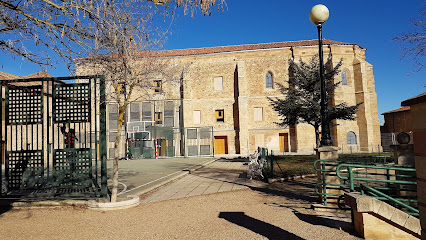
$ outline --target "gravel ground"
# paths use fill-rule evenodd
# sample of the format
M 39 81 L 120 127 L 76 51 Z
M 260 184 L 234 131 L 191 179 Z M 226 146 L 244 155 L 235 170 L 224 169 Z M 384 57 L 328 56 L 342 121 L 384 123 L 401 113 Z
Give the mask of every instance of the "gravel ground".
M 0 214 L 0 235 L 2 240 L 9 239 L 328 239 L 359 239 L 354 233 L 349 223 L 346 215 L 319 216 L 309 206 L 316 199 L 312 193 L 312 180 L 302 180 L 285 183 L 275 183 L 268 189 L 256 188 L 154 202 L 144 203 L 134 208 L 104 212 L 77 208 L 31 209 L 10 210 Z

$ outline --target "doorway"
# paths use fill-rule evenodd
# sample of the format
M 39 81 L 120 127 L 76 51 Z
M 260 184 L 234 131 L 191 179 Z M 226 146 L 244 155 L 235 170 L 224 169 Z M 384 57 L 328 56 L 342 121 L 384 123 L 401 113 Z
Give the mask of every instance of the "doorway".
M 289 144 L 288 133 L 279 133 L 279 140 L 280 148 L 280 152 L 289 152 Z
M 214 154 L 228 154 L 227 137 L 228 136 L 215 136 L 214 139 Z

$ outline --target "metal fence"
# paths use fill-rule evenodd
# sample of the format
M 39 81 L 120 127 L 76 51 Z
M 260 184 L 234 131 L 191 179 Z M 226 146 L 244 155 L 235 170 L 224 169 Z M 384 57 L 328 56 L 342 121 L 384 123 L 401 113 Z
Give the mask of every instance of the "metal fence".
M 214 156 L 214 142 L 213 127 L 199 127 L 177 128 L 159 126 L 153 123 L 147 125 L 152 121 L 141 121 L 139 122 L 129 122 L 128 125 L 129 132 L 128 136 L 127 151 L 131 153 L 133 159 L 161 157 L 172 157 L 183 156 L 187 157 L 208 156 Z M 134 129 L 139 130 L 131 132 Z
M 1 196 L 14 197 L 91 197 L 105 197 L 107 193 L 105 99 L 105 82 L 103 76 L 85 76 L 78 77 L 42 78 L 7 80 L 1 81 L 2 93 L 1 91 L 2 121 L 0 132 L 2 143 L 1 149 L 4 166 L 1 171 L 5 175 L 0 177 L 2 186 Z

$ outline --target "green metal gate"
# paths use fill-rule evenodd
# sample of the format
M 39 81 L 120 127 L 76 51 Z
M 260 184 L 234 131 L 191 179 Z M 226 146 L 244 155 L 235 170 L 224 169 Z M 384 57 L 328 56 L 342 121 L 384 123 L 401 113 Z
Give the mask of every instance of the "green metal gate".
M 1 196 L 6 197 L 73 197 L 103 197 L 107 196 L 106 153 L 105 88 L 105 81 L 103 76 L 83 76 L 79 77 L 41 78 L 8 80 L 1 81 L 1 90 L 2 121 L 0 132 L 2 142 L 1 151 L 5 163 L 2 169 L 0 179 L 2 187 Z

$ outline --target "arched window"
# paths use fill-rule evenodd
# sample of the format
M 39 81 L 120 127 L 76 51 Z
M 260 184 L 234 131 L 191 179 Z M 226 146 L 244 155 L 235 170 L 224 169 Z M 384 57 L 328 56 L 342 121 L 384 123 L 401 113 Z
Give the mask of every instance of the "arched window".
M 347 75 L 346 71 L 342 71 L 342 75 L 341 73 L 342 78 L 341 82 L 343 86 L 344 84 L 344 86 L 348 85 L 347 80 Z
M 351 131 L 347 133 L 347 145 L 357 145 L 357 143 L 356 134 L 353 132 Z
M 266 81 L 266 88 L 273 88 L 273 81 L 272 74 L 269 72 L 267 72 L 265 77 Z

